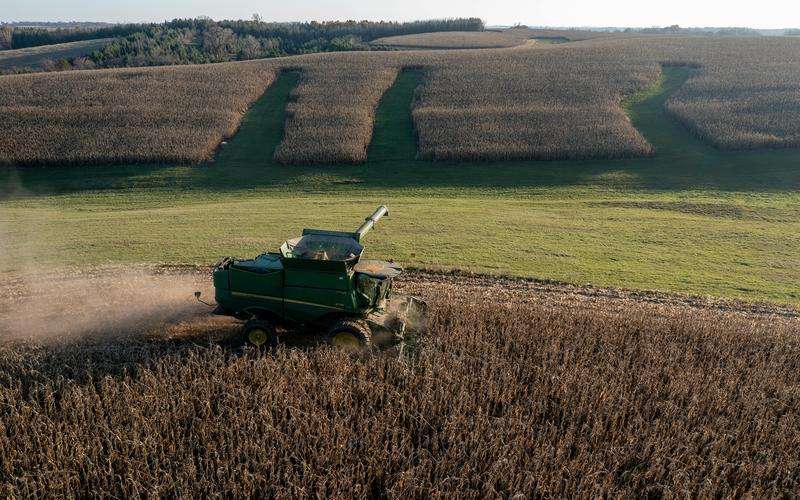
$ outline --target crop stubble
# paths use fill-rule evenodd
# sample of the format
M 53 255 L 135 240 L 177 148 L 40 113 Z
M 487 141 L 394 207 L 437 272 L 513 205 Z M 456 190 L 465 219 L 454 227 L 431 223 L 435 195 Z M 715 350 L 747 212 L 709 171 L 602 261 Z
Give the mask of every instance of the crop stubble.
M 180 340 L 94 336 L 70 341 L 4 342 L 0 348 L 0 485 L 3 496 L 62 494 L 201 496 L 210 494 L 292 496 L 449 495 L 473 497 L 522 493 L 555 496 L 581 494 L 718 496 L 735 494 L 765 496 L 797 493 L 800 468 L 799 393 L 800 344 L 796 310 L 757 309 L 663 296 L 648 301 L 607 290 L 567 288 L 518 280 L 493 283 L 489 278 L 412 274 L 401 289 L 425 292 L 431 301 L 430 332 L 420 340 L 414 357 L 404 362 L 383 355 L 351 356 L 322 347 L 284 348 L 274 355 L 241 352 L 208 340 L 231 331 L 231 327 L 197 318 L 178 328 Z M 204 271 L 192 279 L 207 281 Z

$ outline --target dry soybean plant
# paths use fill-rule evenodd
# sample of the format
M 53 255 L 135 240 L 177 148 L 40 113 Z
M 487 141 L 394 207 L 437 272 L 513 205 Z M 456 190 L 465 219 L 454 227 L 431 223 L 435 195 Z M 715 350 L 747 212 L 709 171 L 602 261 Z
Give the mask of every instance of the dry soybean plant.
M 420 341 L 415 357 L 405 363 L 382 355 L 352 356 L 326 348 L 282 349 L 273 355 L 227 350 L 217 344 L 95 340 L 53 345 L 4 344 L 0 350 L 0 491 L 3 496 L 193 496 L 345 497 L 510 496 L 520 493 L 533 496 L 783 496 L 798 492 L 800 473 L 800 328 L 795 320 L 638 305 L 609 311 L 601 304 L 573 308 L 470 303 L 456 292 L 433 301 L 429 334 Z

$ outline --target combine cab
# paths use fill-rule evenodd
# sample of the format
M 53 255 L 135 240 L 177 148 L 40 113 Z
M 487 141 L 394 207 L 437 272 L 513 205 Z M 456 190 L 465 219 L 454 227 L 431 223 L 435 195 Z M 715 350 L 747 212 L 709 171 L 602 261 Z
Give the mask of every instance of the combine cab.
M 343 347 L 366 347 L 376 343 L 401 341 L 410 320 L 415 324 L 424 312 L 424 304 L 419 299 L 394 297 L 392 293 L 393 280 L 403 270 L 392 262 L 362 259 L 364 248 L 361 242 L 377 221 L 389 212 L 385 206 L 380 206 L 354 233 L 309 229 L 304 229 L 302 236 L 286 241 L 277 253 L 265 253 L 251 260 L 225 258 L 217 264 L 213 272 L 217 308 L 216 313 L 235 317 L 246 322 L 243 333 L 248 342 L 257 346 L 277 344 L 276 327 L 280 325 L 292 327 L 309 327 L 326 332 L 328 343 Z

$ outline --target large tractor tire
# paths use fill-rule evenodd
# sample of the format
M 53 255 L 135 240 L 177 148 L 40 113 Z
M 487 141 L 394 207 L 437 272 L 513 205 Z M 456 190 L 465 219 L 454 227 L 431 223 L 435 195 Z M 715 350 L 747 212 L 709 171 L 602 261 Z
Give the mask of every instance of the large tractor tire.
M 275 325 L 269 320 L 255 318 L 247 321 L 244 326 L 242 337 L 246 345 L 261 348 L 273 348 L 278 346 L 278 340 Z
M 331 346 L 352 350 L 364 349 L 372 347 L 372 334 L 371 329 L 365 321 L 348 318 L 339 320 L 332 324 L 327 333 L 327 341 Z

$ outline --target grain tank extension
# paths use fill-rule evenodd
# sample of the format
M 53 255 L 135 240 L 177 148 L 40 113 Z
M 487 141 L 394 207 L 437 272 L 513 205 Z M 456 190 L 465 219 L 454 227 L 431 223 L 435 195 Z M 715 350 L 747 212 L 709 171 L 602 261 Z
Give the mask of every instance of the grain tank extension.
M 354 233 L 304 228 L 301 236 L 286 241 L 277 252 L 266 252 L 252 259 L 223 258 L 214 268 L 213 277 L 218 314 L 228 315 L 246 321 L 243 334 L 249 343 L 259 346 L 277 343 L 277 327 L 307 327 L 324 333 L 331 344 L 343 347 L 370 346 L 377 337 L 401 340 L 411 322 L 418 324 L 424 312 L 424 304 L 419 299 L 395 297 L 392 292 L 393 281 L 403 270 L 392 262 L 362 259 L 364 237 L 389 210 L 382 204 Z

